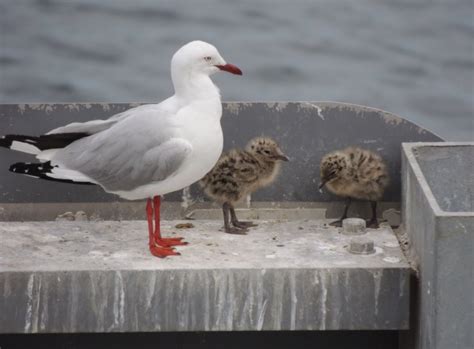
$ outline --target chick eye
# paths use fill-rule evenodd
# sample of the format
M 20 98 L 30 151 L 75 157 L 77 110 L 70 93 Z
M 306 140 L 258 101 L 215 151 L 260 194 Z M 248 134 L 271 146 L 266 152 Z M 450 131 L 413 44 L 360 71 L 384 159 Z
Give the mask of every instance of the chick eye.
M 208 62 L 211 61 L 212 57 L 208 56 L 207 56 L 203 58 L 205 59 L 204 60 Z
M 270 151 L 266 150 L 264 151 L 266 154 L 270 154 Z

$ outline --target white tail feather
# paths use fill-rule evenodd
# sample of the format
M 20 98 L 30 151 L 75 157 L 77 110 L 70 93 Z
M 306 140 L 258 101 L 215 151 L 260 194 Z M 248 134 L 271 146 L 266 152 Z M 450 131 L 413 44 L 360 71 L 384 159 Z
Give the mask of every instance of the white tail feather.
M 47 174 L 48 177 L 56 179 L 62 179 L 71 180 L 75 182 L 82 182 L 97 183 L 89 177 L 77 171 L 58 167 L 54 167 L 51 172 Z
M 17 141 L 13 141 L 10 147 L 11 150 L 19 151 L 24 153 L 33 154 L 35 155 L 40 153 L 42 151 L 41 150 L 32 144 L 25 142 Z
M 49 149 L 47 150 L 41 151 L 39 154 L 38 152 L 36 158 L 42 161 L 43 162 L 50 161 L 59 149 Z

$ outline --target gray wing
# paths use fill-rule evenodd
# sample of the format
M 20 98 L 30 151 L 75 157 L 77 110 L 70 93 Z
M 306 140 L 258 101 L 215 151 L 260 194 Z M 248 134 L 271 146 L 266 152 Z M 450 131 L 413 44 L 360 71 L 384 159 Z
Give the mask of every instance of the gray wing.
M 94 120 L 86 122 L 76 122 L 51 130 L 46 134 L 71 133 L 86 133 L 91 135 L 105 130 L 111 127 L 120 121 L 137 113 L 146 111 L 149 109 L 154 109 L 158 105 L 150 104 L 148 105 L 144 105 L 129 109 L 121 113 L 113 115 L 109 118 L 104 120 Z
M 77 171 L 89 177 L 109 191 L 128 191 L 143 185 L 164 180 L 174 174 L 192 151 L 192 145 L 177 133 L 172 117 L 164 115 L 150 115 L 150 113 L 142 113 L 132 118 L 128 118 L 108 129 L 91 136 L 78 140 L 67 147 L 58 151 L 53 157 L 52 162 L 64 168 Z

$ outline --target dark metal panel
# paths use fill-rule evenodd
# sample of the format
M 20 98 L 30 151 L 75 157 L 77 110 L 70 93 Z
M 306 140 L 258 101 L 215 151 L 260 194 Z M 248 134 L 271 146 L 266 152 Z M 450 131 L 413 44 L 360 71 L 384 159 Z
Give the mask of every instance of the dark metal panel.
M 391 185 L 385 196 L 385 201 L 400 201 L 400 143 L 407 142 L 443 141 L 440 137 L 400 117 L 380 110 L 348 104 L 327 102 L 239 103 L 224 103 L 223 125 L 226 149 L 236 146 L 240 147 L 253 137 L 262 135 L 271 136 L 280 143 L 282 148 L 291 158 L 291 162 L 283 166 L 281 175 L 275 184 L 254 194 L 253 201 L 333 201 L 337 198 L 326 192 L 321 193 L 316 189 L 319 178 L 319 160 L 327 152 L 351 145 L 355 145 L 378 151 L 387 161 L 392 180 Z M 139 104 L 72 104 L 44 104 L 0 105 L 0 134 L 28 134 L 39 135 L 59 126 L 72 122 L 103 119 Z M 97 187 L 78 186 L 42 181 L 18 175 L 8 172 L 9 164 L 20 161 L 33 161 L 30 156 L 0 148 L 0 202 L 72 202 L 117 201 L 118 197 L 107 194 Z M 179 192 L 167 195 L 166 199 L 172 201 L 180 201 L 182 194 Z M 202 196 L 199 189 L 195 185 L 191 192 L 196 200 Z

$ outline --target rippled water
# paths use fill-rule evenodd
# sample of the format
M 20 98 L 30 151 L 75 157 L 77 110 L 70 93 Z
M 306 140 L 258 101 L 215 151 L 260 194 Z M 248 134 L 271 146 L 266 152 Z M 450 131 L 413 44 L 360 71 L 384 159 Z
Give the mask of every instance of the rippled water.
M 215 44 L 226 59 L 242 68 L 244 77 L 220 74 L 216 79 L 225 100 L 334 100 L 379 107 L 403 116 L 451 140 L 474 140 L 474 13 L 472 0 L 428 1 L 367 0 L 347 1 L 324 0 L 310 1 L 192 1 L 118 0 L 0 0 L 0 103 L 30 102 L 103 101 L 107 102 L 158 101 L 170 95 L 169 61 L 176 48 L 193 39 L 202 39 Z

